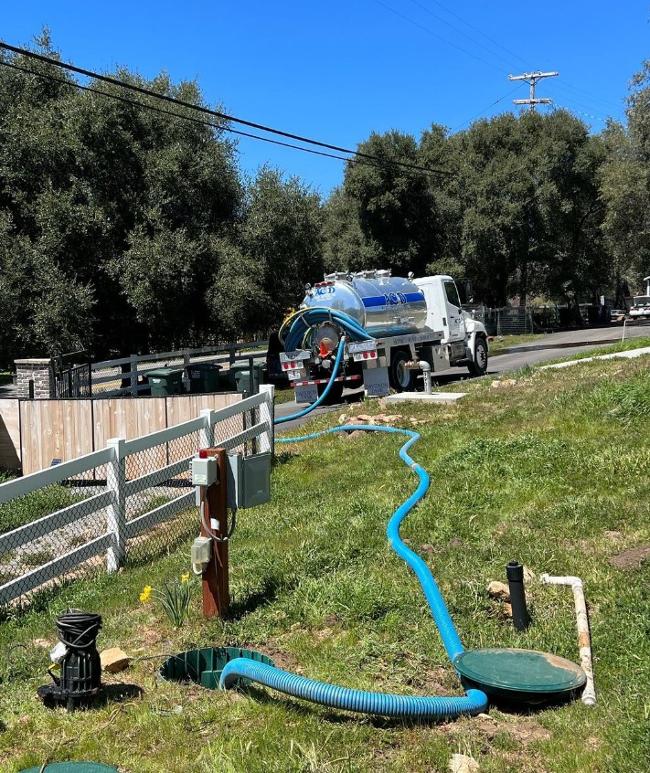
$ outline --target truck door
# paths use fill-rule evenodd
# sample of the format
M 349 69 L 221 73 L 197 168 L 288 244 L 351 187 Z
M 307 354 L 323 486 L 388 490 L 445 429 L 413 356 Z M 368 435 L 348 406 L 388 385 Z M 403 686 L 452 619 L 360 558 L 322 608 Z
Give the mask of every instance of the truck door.
M 444 290 L 447 312 L 447 317 L 449 332 L 449 342 L 464 341 L 466 332 L 464 318 L 458 292 L 454 281 L 450 279 L 443 280 Z

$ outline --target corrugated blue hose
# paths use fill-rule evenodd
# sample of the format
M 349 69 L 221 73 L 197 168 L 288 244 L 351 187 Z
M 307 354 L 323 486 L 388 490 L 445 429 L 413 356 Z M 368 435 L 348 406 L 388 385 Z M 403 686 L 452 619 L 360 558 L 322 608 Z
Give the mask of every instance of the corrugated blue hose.
M 488 702 L 486 694 L 478 689 L 468 689 L 465 696 L 451 697 L 405 696 L 357 690 L 314 680 L 245 658 L 237 658 L 227 663 L 221 674 L 220 688 L 232 687 L 239 677 L 243 677 L 290 695 L 339 709 L 395 717 L 414 717 L 422 719 L 452 718 L 464 714 L 477 714 L 486 709 Z M 408 450 L 420 437 L 419 433 L 407 429 L 370 425 L 343 425 L 301 437 L 276 438 L 276 442 L 301 442 L 335 432 L 361 430 L 407 435 L 409 439 L 400 447 L 399 456 L 416 474 L 419 480 L 417 488 L 394 512 L 387 525 L 387 537 L 391 546 L 416 574 L 426 598 L 447 653 L 451 661 L 464 651 L 446 606 L 435 581 L 425 562 L 401 540 L 399 529 L 403 520 L 427 492 L 430 482 L 428 473 L 408 455 Z
M 293 351 L 300 348 L 303 337 L 310 327 L 323 322 L 332 322 L 342 329 L 350 340 L 370 340 L 371 336 L 355 319 L 346 313 L 339 310 L 322 307 L 312 307 L 304 310 L 296 316 L 291 325 L 284 341 L 285 351 Z
M 283 417 L 279 417 L 274 420 L 274 425 L 285 423 L 304 416 L 308 414 L 320 405 L 326 398 L 336 378 L 343 357 L 345 346 L 345 336 L 342 336 L 339 342 L 338 349 L 329 380 L 325 388 L 322 393 L 315 402 L 307 406 L 303 409 L 293 414 Z M 280 439 L 275 442 L 285 442 Z

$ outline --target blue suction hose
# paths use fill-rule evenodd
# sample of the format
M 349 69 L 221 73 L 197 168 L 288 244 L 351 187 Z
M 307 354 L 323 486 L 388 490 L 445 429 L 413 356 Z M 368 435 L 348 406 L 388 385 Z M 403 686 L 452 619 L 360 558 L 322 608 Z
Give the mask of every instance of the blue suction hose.
M 343 330 L 349 339 L 361 341 L 371 339 L 369 333 L 351 316 L 339 310 L 322 307 L 311 307 L 300 311 L 294 316 L 284 341 L 285 351 L 292 351 L 299 348 L 306 332 L 315 325 L 325 322 L 334 323 Z
M 488 701 L 485 693 L 476 689 L 468 689 L 465 696 L 449 697 L 406 696 L 357 690 L 314 680 L 245 658 L 237 658 L 227 663 L 221 674 L 220 687 L 227 688 L 236 684 L 238 679 L 243 677 L 284 693 L 338 709 L 392 717 L 407 717 L 423 719 L 440 719 L 480 713 L 487 708 Z M 464 651 L 460 639 L 435 581 L 425 562 L 402 541 L 399 532 L 400 525 L 408 514 L 425 495 L 430 485 L 429 473 L 409 456 L 408 451 L 420 437 L 419 433 L 407 429 L 370 425 L 343 425 L 301 437 L 276 438 L 276 442 L 289 443 L 310 440 L 335 432 L 361 430 L 407 435 L 408 439 L 400 448 L 399 456 L 419 479 L 417 488 L 394 512 L 387 525 L 387 536 L 390 545 L 415 573 L 424 593 L 449 658 L 452 662 Z
M 367 332 L 356 320 L 346 313 L 333 309 L 317 307 L 311 307 L 303 310 L 295 315 L 284 340 L 285 351 L 293 351 L 299 348 L 306 332 L 314 325 L 327 321 L 334 322 L 346 332 L 341 336 L 331 375 L 326 387 L 316 401 L 303 409 L 293 414 L 275 419 L 274 424 L 282 424 L 302 417 L 310 413 L 323 403 L 331 389 L 339 371 L 344 353 L 346 336 L 353 340 L 370 340 L 371 336 Z
M 316 401 L 297 412 L 283 417 L 279 417 L 274 420 L 274 425 L 285 423 L 304 416 L 310 413 L 324 401 L 332 387 L 338 373 L 343 356 L 345 347 L 345 336 L 341 336 L 338 346 L 338 349 L 329 380 L 323 391 Z M 275 442 L 285 442 L 279 440 Z

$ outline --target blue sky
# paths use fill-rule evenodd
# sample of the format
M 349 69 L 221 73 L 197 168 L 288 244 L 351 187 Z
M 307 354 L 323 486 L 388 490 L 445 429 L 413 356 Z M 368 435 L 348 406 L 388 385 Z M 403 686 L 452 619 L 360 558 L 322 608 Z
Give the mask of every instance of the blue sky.
M 64 59 L 89 68 L 108 72 L 120 64 L 150 77 L 165 69 L 174 80 L 197 79 L 208 102 L 235 115 L 352 148 L 373 130 L 399 129 L 417 135 L 434 121 L 457 130 L 477 116 L 489 116 L 512 108 L 511 99 L 527 96 L 527 87 L 509 83 L 506 75 L 532 69 L 558 70 L 561 77 L 544 81 L 537 92 L 574 111 L 598 132 L 608 115 L 622 119 L 629 79 L 649 55 L 650 5 L 646 0 L 547 0 L 526 13 L 528 4 L 511 0 L 292 0 L 187 1 L 115 0 L 105 3 L 72 0 L 23 0 L 0 5 L 0 38 L 16 45 L 24 44 L 47 25 Z M 342 180 L 343 163 L 247 140 L 238 142 L 241 169 L 251 174 L 266 161 L 303 179 L 325 195 Z

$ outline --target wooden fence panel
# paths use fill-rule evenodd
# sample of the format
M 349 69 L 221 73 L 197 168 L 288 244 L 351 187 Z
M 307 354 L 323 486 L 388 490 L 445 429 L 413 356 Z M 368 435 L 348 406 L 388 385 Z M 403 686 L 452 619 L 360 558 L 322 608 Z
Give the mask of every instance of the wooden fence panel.
M 96 400 L 94 404 L 94 440 L 96 449 L 105 447 L 109 439 L 119 437 L 129 440 L 166 428 L 166 413 L 165 398 L 149 398 L 135 399 L 118 397 L 106 399 Z M 147 450 L 147 468 L 154 469 L 165 466 L 167 462 L 167 454 L 164 446 L 160 446 Z M 126 478 L 131 479 L 143 474 L 144 466 L 141 459 L 136 454 L 127 460 Z
M 21 449 L 22 470 L 25 475 L 51 466 L 54 460 L 66 461 L 93 451 L 92 424 L 92 406 L 90 400 L 31 400 L 20 401 Z
M 240 401 L 242 397 L 240 393 L 220 394 L 207 394 L 202 394 L 182 396 L 171 396 L 167 398 L 167 419 L 169 427 L 188 421 L 199 416 L 201 409 L 219 409 Z M 169 464 L 178 461 L 187 455 L 187 443 L 169 443 Z
M 105 447 L 109 439 L 119 437 L 130 440 L 198 417 L 201 410 L 207 408 L 217 410 L 241 401 L 240 393 L 184 395 L 164 397 L 56 400 L 0 400 L 0 466 L 16 469 L 22 465 L 23 474 L 29 474 L 51 466 L 53 459 L 66 461 Z M 127 478 L 131 479 L 142 474 L 144 465 L 151 470 L 173 462 L 185 455 L 188 444 L 173 443 L 148 449 L 146 464 L 136 455 L 127 461 Z M 243 428 L 234 426 L 242 417 L 232 417 L 231 435 Z M 104 478 L 105 470 L 97 468 L 96 473 L 97 478 Z
M 21 462 L 20 435 L 20 416 L 19 399 L 14 399 L 4 398 L 0 400 L 0 468 L 4 468 L 14 470 L 20 468 Z
M 237 393 L 213 394 L 212 393 L 183 396 L 171 396 L 167 398 L 167 416 L 168 426 L 179 424 L 197 417 L 202 409 L 212 409 L 217 410 L 240 401 L 243 395 Z

